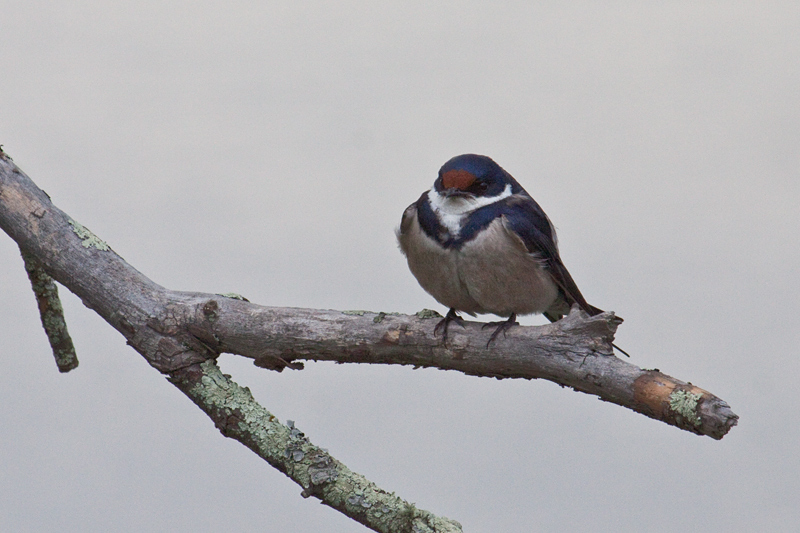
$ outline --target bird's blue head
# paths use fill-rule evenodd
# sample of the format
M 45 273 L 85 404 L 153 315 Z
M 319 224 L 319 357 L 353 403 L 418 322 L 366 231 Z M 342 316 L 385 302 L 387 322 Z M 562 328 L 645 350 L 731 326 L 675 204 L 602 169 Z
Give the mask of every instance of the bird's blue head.
M 489 157 L 475 154 L 464 154 L 452 158 L 443 165 L 439 171 L 438 177 L 434 184 L 434 189 L 440 194 L 447 197 L 454 196 L 477 197 L 491 198 L 505 193 L 507 186 L 511 186 L 511 195 L 524 191 L 514 178 Z

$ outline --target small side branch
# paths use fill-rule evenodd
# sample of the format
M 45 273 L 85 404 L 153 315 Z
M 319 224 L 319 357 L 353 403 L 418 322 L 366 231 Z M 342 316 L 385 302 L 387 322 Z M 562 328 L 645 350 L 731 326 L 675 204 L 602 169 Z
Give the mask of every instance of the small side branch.
M 328 451 L 315 445 L 290 421 L 285 425 L 253 399 L 249 389 L 241 387 L 220 371 L 215 361 L 209 360 L 173 373 L 169 379 L 210 417 L 223 435 L 241 442 L 303 488 L 302 497 L 313 497 L 375 531 L 383 533 L 402 533 L 412 531 L 422 533 L 460 533 L 462 529 L 459 523 L 419 509 L 392 493 L 387 492 L 348 468 L 330 455 Z
M 44 271 L 36 257 L 22 250 L 21 255 L 36 298 L 42 324 L 53 352 L 58 369 L 62 373 L 66 373 L 77 367 L 79 363 L 72 340 L 68 332 L 62 306 L 54 280 Z

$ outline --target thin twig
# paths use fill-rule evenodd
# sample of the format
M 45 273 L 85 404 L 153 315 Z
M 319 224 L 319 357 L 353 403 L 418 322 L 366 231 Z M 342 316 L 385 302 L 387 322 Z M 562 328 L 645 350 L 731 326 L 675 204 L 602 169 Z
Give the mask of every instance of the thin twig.
M 21 251 L 27 273 L 36 298 L 42 324 L 53 352 L 58 369 L 62 373 L 66 373 L 78 367 L 79 363 L 72 340 L 68 332 L 62 305 L 58 294 L 58 290 L 54 281 L 44 270 L 34 255 Z

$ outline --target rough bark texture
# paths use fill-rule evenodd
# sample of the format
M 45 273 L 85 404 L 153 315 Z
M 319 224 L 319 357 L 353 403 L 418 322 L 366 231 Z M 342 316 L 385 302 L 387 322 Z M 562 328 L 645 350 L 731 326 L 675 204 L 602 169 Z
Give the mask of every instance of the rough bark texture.
M 289 420 L 286 426 L 278 422 L 277 418 L 256 402 L 247 388 L 242 388 L 221 372 L 213 360 L 179 370 L 171 375 L 170 380 L 212 418 L 222 434 L 240 441 L 261 457 L 303 487 L 302 497 L 317 497 L 324 503 L 376 531 L 386 532 L 453 533 L 462 531 L 460 524 L 419 509 L 397 496 L 379 488 L 361 475 L 353 472 L 330 455 L 327 451 L 312 444 L 304 434 Z
M 126 338 L 130 345 L 206 412 L 224 435 L 239 440 L 303 487 L 305 496 L 313 496 L 376 531 L 461 531 L 458 523 L 433 516 L 372 485 L 312 444 L 294 427 L 281 425 L 243 389 L 221 374 L 213 361 L 222 351 L 253 358 L 256 365 L 270 369 L 303 368 L 298 360 L 323 360 L 354 363 L 400 364 L 456 370 L 472 375 L 502 378 L 543 378 L 593 395 L 694 433 L 721 439 L 739 419 L 724 401 L 706 391 L 653 370 L 644 370 L 613 356 L 611 342 L 619 322 L 612 312 L 590 317 L 575 309 L 563 320 L 541 327 L 515 327 L 486 348 L 489 332 L 480 330 L 480 324 L 466 323 L 464 330 L 453 324 L 447 348 L 432 333 L 437 320 L 428 313 L 413 315 L 266 307 L 252 304 L 240 297 L 171 291 L 154 283 L 125 262 L 109 246 L 52 204 L 49 197 L 0 152 L 0 226 L 19 245 L 24 257 L 37 261 L 42 271 L 68 288 Z

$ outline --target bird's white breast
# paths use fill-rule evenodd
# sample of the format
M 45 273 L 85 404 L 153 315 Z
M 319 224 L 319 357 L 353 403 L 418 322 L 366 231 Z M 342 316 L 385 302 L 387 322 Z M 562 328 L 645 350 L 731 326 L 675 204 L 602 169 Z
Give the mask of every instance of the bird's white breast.
M 425 291 L 446 307 L 472 314 L 483 312 L 480 307 L 470 296 L 463 284 L 458 273 L 459 252 L 454 249 L 446 249 L 424 232 L 419 223 L 415 206 L 411 206 L 406 211 L 397 234 L 400 247 L 407 259 L 409 267 L 413 274 Z
M 544 261 L 534 254 L 529 253 L 521 239 L 505 226 L 502 217 L 493 222 L 473 239 L 462 246 L 458 259 L 458 275 L 470 297 L 478 303 L 484 313 L 491 313 L 500 316 L 508 316 L 513 313 L 523 315 L 542 312 L 548 309 L 558 296 L 558 289 L 549 272 Z
M 401 249 L 407 258 L 410 269 L 422 287 L 438 301 L 448 307 L 471 314 L 490 313 L 500 316 L 508 316 L 513 312 L 521 315 L 544 312 L 558 298 L 558 288 L 541 260 L 535 255 L 529 253 L 521 239 L 504 225 L 502 216 L 493 222 L 473 239 L 463 244 L 460 248 L 445 248 L 426 234 L 420 227 L 415 206 L 411 206 L 405 211 L 398 236 Z

